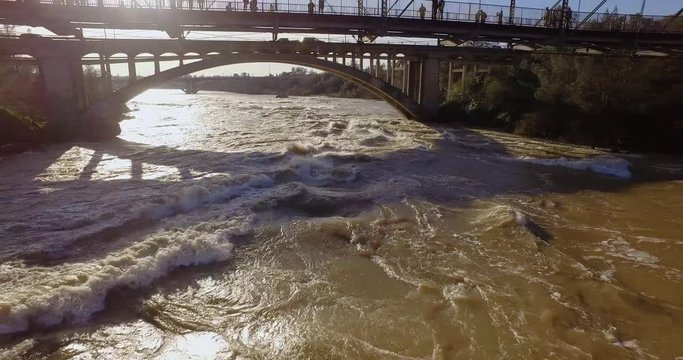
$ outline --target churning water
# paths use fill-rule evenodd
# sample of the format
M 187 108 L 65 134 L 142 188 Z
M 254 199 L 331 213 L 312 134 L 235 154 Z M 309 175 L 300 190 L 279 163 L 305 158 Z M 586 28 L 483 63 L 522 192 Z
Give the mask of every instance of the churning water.
M 71 359 L 217 358 L 222 359 L 639 359 L 683 357 L 683 163 L 655 156 L 616 156 L 592 150 L 480 131 L 432 127 L 403 119 L 384 103 L 365 100 L 247 96 L 219 93 L 184 94 L 159 89 L 144 94 L 130 103 L 133 118 L 123 122 L 121 139 L 112 142 L 61 144 L 43 150 L 0 158 L 0 358 Z

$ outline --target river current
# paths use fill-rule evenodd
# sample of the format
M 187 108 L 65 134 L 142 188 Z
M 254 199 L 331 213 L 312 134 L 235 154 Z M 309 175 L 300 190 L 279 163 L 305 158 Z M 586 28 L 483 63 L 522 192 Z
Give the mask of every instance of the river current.
M 285 99 L 207 92 L 189 96 L 173 90 L 152 90 L 129 102 L 131 118 L 122 122 L 122 135 L 114 142 L 61 144 L 0 159 L 0 359 L 683 359 L 683 162 L 662 156 L 611 154 L 588 148 L 526 139 L 508 134 L 429 125 L 407 120 L 380 101 L 315 97 Z

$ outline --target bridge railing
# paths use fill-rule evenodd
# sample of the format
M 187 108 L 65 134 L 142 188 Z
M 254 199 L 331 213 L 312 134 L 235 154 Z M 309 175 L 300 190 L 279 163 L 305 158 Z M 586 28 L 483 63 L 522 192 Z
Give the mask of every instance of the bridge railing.
M 607 12 L 593 14 L 589 20 L 583 23 L 590 13 L 586 12 L 571 12 L 571 19 L 560 25 L 561 14 L 558 9 L 548 11 L 538 8 L 516 7 L 510 17 L 510 7 L 503 5 L 484 4 L 453 1 L 445 1 L 442 12 L 436 11 L 436 20 L 511 25 L 526 27 L 565 28 L 569 29 L 630 32 L 683 32 L 683 18 L 672 27 L 673 16 L 657 16 L 634 14 L 620 14 Z M 177 9 L 199 11 L 215 11 L 299 13 L 304 14 L 309 13 L 309 2 L 305 0 L 256 0 L 256 8 L 252 9 L 250 0 L 208 0 L 33 0 L 45 4 L 52 4 L 68 6 L 88 6 L 136 8 Z M 326 0 L 322 14 L 383 17 L 383 15 L 375 0 L 362 0 L 363 7 L 358 6 L 358 0 Z M 408 8 L 398 5 L 387 12 L 386 16 L 416 19 L 432 19 L 432 1 L 412 2 Z M 320 14 L 319 0 L 315 0 L 313 13 Z M 420 10 L 421 3 L 425 6 L 424 16 Z

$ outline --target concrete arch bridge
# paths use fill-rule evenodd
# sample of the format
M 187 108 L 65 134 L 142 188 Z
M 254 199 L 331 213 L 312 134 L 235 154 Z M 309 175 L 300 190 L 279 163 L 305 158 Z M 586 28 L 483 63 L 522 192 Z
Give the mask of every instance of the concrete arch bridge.
M 51 104 L 52 122 L 66 137 L 83 127 L 87 117 L 101 110 L 103 103 L 93 104 L 84 88 L 83 65 L 99 66 L 99 78 L 105 93 L 105 103 L 110 106 L 124 103 L 145 91 L 173 79 L 218 66 L 246 63 L 273 62 L 305 66 L 331 73 L 360 85 L 388 103 L 409 119 L 430 120 L 436 113 L 441 100 L 441 86 L 453 81 L 453 75 L 463 76 L 477 67 L 467 68 L 469 63 L 513 62 L 516 54 L 499 50 L 386 44 L 368 44 L 276 42 L 248 42 L 172 40 L 85 40 L 42 38 L 17 39 L 0 39 L 0 58 L 17 59 L 17 55 L 22 54 L 21 60 L 37 62 L 44 80 Z M 128 84 L 115 90 L 112 85 L 111 64 L 126 63 L 128 70 Z M 154 74 L 145 77 L 139 76 L 137 63 L 154 63 Z M 177 66 L 162 70 L 162 64 L 177 60 Z M 455 63 L 466 64 L 457 70 L 452 69 Z M 443 69 L 448 69 L 448 76 L 444 79 Z

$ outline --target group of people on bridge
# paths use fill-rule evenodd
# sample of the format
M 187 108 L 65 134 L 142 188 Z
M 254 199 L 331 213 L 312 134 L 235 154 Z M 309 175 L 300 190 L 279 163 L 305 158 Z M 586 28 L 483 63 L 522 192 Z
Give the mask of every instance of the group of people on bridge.
M 163 9 L 168 8 L 172 9 L 205 10 L 215 7 L 215 0 L 207 5 L 207 0 L 155 0 L 154 4 L 149 0 L 119 0 L 119 7 L 127 7 L 127 2 L 131 8 L 152 8 Z M 546 7 L 539 22 L 548 28 L 570 28 L 573 21 L 573 14 L 571 8 L 567 7 L 564 14 L 561 8 L 550 8 Z M 242 0 L 242 11 L 249 11 L 254 12 L 261 11 L 278 12 L 277 1 L 270 3 L 267 9 L 259 9 L 258 0 Z M 104 6 L 105 0 L 52 0 L 54 4 L 61 5 L 92 6 L 90 5 Z M 431 0 L 431 20 L 443 20 L 446 0 Z M 325 13 L 326 0 L 318 0 L 317 11 L 314 0 L 310 0 L 306 6 L 309 14 L 321 14 Z M 480 7 L 474 15 L 474 23 L 483 24 L 487 22 L 488 14 Z M 225 9 L 230 12 L 240 10 L 237 2 L 228 1 Z M 418 9 L 419 18 L 424 20 L 428 11 L 423 2 Z M 358 16 L 367 15 L 363 0 L 358 0 Z M 495 19 L 498 24 L 503 25 L 503 11 L 501 10 L 495 14 Z M 467 14 L 472 21 L 472 13 Z M 18 0 L 24 2 L 28 0 Z
M 544 26 L 548 28 L 556 28 L 558 29 L 563 28 L 567 29 L 571 28 L 571 26 L 573 19 L 573 13 L 570 7 L 567 7 L 566 12 L 564 18 L 563 16 L 561 8 L 555 8 L 551 9 L 547 7 L 544 12 L 543 17 Z

